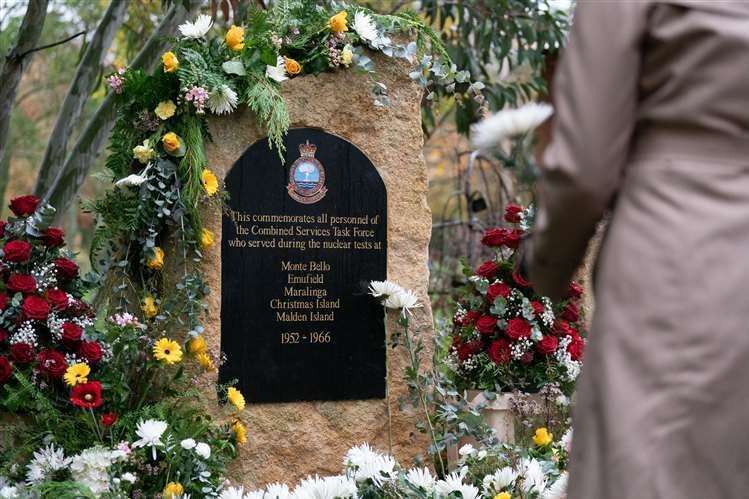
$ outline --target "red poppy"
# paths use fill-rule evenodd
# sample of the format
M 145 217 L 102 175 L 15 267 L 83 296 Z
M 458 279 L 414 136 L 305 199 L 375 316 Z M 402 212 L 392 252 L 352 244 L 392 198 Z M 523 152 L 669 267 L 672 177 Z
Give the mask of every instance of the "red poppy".
M 85 409 L 94 409 L 99 407 L 103 404 L 102 389 L 101 383 L 98 381 L 88 381 L 90 382 L 78 384 L 71 389 L 70 400 L 73 405 Z
M 102 425 L 106 427 L 109 427 L 115 424 L 118 419 L 118 415 L 117 414 L 113 412 L 108 412 L 110 413 L 106 413 L 102 414 L 101 419 Z

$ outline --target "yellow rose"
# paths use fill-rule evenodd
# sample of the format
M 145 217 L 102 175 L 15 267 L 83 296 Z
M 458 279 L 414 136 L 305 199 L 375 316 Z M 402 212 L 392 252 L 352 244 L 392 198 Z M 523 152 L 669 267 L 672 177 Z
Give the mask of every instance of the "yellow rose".
M 175 115 L 176 106 L 173 101 L 169 100 L 165 101 L 161 101 L 154 110 L 154 113 L 162 120 L 166 120 L 170 118 Z
M 296 60 L 289 58 L 284 57 L 285 67 L 286 70 L 289 75 L 296 75 L 300 73 L 302 68 L 300 64 Z
M 535 445 L 540 447 L 544 447 L 550 444 L 553 440 L 553 435 L 549 432 L 547 428 L 544 427 L 536 429 L 535 433 L 533 437 L 533 441 Z
M 161 60 L 162 60 L 163 68 L 164 72 L 169 73 L 175 72 L 179 66 L 179 61 L 174 53 L 170 51 L 163 53 Z
M 353 58 L 353 52 L 350 46 L 346 45 L 343 49 L 341 53 L 341 62 L 344 66 L 348 67 L 352 62 Z
M 232 423 L 231 428 L 234 432 L 237 443 L 242 444 L 247 443 L 246 429 L 242 422 L 237 420 Z
M 212 171 L 208 169 L 204 169 L 201 175 L 201 180 L 205 190 L 208 196 L 213 196 L 218 190 L 218 180 L 216 176 Z
M 182 485 L 178 482 L 170 482 L 166 484 L 166 485 L 162 493 L 164 499 L 174 499 L 180 497 L 184 493 L 184 489 Z
M 232 25 L 228 31 L 225 36 L 225 42 L 228 47 L 233 51 L 241 51 L 244 47 L 244 28 Z
M 187 344 L 187 349 L 190 353 L 195 355 L 207 352 L 207 344 L 203 336 L 199 335 L 190 339 Z
M 154 255 L 147 261 L 147 265 L 150 269 L 155 270 L 162 270 L 164 263 L 164 251 L 159 247 L 154 247 L 153 251 Z
M 178 135 L 173 132 L 167 132 L 162 138 L 162 143 L 164 148 L 167 152 L 172 154 L 177 153 L 180 149 L 182 145 L 181 140 Z
M 147 138 L 142 145 L 139 145 L 133 148 L 133 156 L 140 162 L 144 164 L 148 163 L 152 159 L 154 158 L 156 154 L 154 150 L 150 146 Z
M 158 313 L 158 308 L 155 301 L 153 297 L 149 295 L 142 300 L 141 309 L 144 313 L 145 317 L 149 319 L 155 317 Z
M 215 240 L 213 232 L 209 230 L 204 228 L 201 232 L 200 237 L 200 245 L 202 249 L 206 249 L 212 246 Z
M 494 499 L 512 499 L 510 493 L 506 492 L 501 492 L 495 496 Z
M 206 371 L 211 372 L 215 370 L 215 366 L 213 361 L 211 357 L 206 353 L 200 353 L 195 356 L 200 366 Z
M 347 23 L 347 11 L 342 11 L 337 14 L 331 17 L 329 21 L 329 26 L 331 31 L 335 33 L 340 33 L 348 30 Z

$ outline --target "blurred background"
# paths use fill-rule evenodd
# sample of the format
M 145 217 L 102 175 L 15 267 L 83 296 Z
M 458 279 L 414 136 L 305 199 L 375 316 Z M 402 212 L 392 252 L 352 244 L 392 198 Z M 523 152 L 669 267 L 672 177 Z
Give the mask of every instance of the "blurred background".
M 11 95 L 10 106 L 0 110 L 0 193 L 5 217 L 9 198 L 28 193 L 49 197 L 65 208 L 61 218 L 71 246 L 78 252 L 82 268 L 88 267 L 87 254 L 94 227 L 93 217 L 80 208 L 81 201 L 95 198 L 112 185 L 103 168 L 106 152 L 106 136 L 115 114 L 108 104 L 104 78 L 119 68 L 132 64 L 140 50 L 154 50 L 167 34 L 173 34 L 181 20 L 203 12 L 213 15 L 220 30 L 241 18 L 251 2 L 262 8 L 268 0 L 0 0 L 0 52 L 6 55 L 0 77 L 0 95 Z M 548 100 L 547 81 L 569 25 L 570 2 L 542 0 L 375 0 L 358 2 L 382 13 L 413 11 L 432 26 L 446 44 L 457 67 L 470 71 L 472 80 L 483 83 L 485 102 L 433 94 L 424 96 L 424 155 L 429 171 L 429 201 L 433 214 L 433 230 L 430 254 L 432 300 L 437 317 L 447 312 L 453 288 L 462 284 L 461 259 L 473 264 L 481 259 L 480 235 L 486 227 L 500 223 L 503 205 L 510 200 L 531 201 L 532 193 L 527 187 L 535 174 L 509 157 L 482 156 L 470 149 L 469 126 L 486 114 L 530 100 Z M 10 72 L 22 75 L 15 89 L 6 88 Z M 34 26 L 41 28 L 37 39 L 30 39 Z M 540 144 L 549 131 L 540 129 Z M 32 12 L 43 4 L 47 7 L 41 12 Z

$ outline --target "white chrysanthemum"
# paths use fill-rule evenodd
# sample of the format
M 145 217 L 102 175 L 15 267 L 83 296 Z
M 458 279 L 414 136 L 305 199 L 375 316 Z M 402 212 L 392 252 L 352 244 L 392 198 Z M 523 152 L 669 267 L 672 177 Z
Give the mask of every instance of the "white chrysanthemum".
M 248 494 L 244 494 L 244 487 L 229 487 L 224 489 L 218 497 L 220 499 L 263 499 L 264 494 L 263 491 L 258 491 Z
M 16 499 L 20 497 L 19 489 L 15 486 L 7 485 L 0 488 L 0 498 L 5 499 Z
M 275 80 L 273 81 L 281 82 L 288 79 L 285 64 L 284 58 L 278 55 L 276 66 L 266 65 L 266 77 Z
M 523 134 L 533 130 L 553 114 L 553 108 L 550 104 L 532 102 L 516 109 L 509 109 L 500 111 L 476 124 L 471 127 L 473 145 L 480 149 L 489 149 L 496 146 L 505 139 Z
M 569 428 L 563 435 L 560 440 L 561 447 L 562 446 L 565 450 L 565 451 L 569 453 L 571 449 L 572 440 L 573 434 L 573 429 Z
M 131 483 L 135 483 L 137 481 L 137 477 L 134 473 L 130 472 L 126 472 L 121 475 L 120 479 L 127 482 Z
M 65 457 L 63 448 L 56 448 L 53 444 L 49 444 L 47 447 L 40 449 L 33 453 L 33 458 L 27 466 L 27 472 L 26 481 L 30 484 L 35 484 L 43 482 L 52 474 L 57 471 L 66 469 L 70 466 L 71 459 Z
M 518 472 L 511 467 L 504 467 L 499 469 L 492 474 L 486 475 L 483 480 L 483 484 L 484 490 L 487 495 L 491 495 L 497 493 L 503 489 L 510 488 L 518 477 Z
M 211 454 L 211 450 L 210 446 L 206 443 L 202 442 L 196 444 L 195 451 L 196 455 L 197 454 L 204 459 L 209 459 Z
M 147 180 L 147 177 L 143 175 L 131 174 L 117 181 L 115 184 L 117 187 L 126 186 L 139 186 Z
M 384 303 L 385 307 L 393 309 L 400 309 L 405 317 L 406 312 L 410 313 L 411 309 L 418 308 L 422 306 L 418 301 L 417 295 L 411 290 L 404 290 L 389 296 L 388 296 Z
M 286 484 L 278 483 L 270 483 L 266 488 L 264 496 L 264 499 L 289 499 L 292 497 L 289 489 Z
M 346 499 L 355 498 L 357 494 L 356 482 L 351 478 L 344 476 L 321 477 L 317 476 L 313 477 L 310 476 L 300 482 L 298 486 L 293 492 L 294 499 L 329 499 L 333 498 L 340 499 Z
M 402 287 L 395 283 L 391 281 L 371 281 L 369 287 L 369 293 L 374 297 L 378 297 L 387 298 L 388 296 L 396 294 L 405 290 Z
M 366 42 L 371 43 L 379 38 L 379 34 L 375 23 L 372 17 L 361 11 L 355 13 L 353 29 L 360 37 L 360 38 Z
M 406 474 L 406 480 L 412 485 L 418 488 L 422 488 L 429 493 L 434 489 L 435 482 L 435 478 L 429 469 L 425 467 L 421 468 L 414 468 L 409 470 Z
M 532 491 L 538 494 L 542 493 L 546 490 L 547 479 L 539 461 L 534 458 L 529 460 L 525 459 L 520 462 L 520 474 L 523 478 L 522 485 L 524 492 L 528 493 Z
M 567 493 L 568 474 L 565 472 L 560 475 L 560 476 L 543 494 L 541 497 L 543 499 L 566 499 Z
M 179 26 L 179 31 L 184 38 L 197 39 L 203 37 L 209 31 L 212 26 L 213 22 L 211 17 L 207 15 L 199 15 L 193 23 L 188 21 Z
M 379 484 L 393 477 L 396 461 L 390 456 L 384 455 L 370 448 L 369 444 L 366 443 L 349 449 L 344 459 L 344 464 L 349 469 L 351 477 L 358 481 L 363 481 L 370 479 Z
M 164 446 L 164 444 L 161 440 L 162 435 L 166 431 L 168 424 L 163 421 L 150 419 L 148 420 L 139 422 L 136 427 L 136 435 L 141 438 L 133 443 L 132 447 L 137 448 L 150 446 L 152 450 L 153 459 L 156 460 L 156 447 Z
M 113 451 L 100 447 L 94 447 L 85 450 L 71 458 L 70 470 L 72 479 L 77 482 L 85 485 L 98 496 L 109 490 L 109 475 L 108 470 L 113 463 L 123 455 L 118 451 Z
M 227 85 L 222 85 L 212 91 L 209 96 L 207 104 L 209 108 L 214 114 L 221 115 L 231 113 L 236 108 L 238 100 L 237 94 L 232 88 Z
M 442 480 L 437 481 L 435 485 L 435 490 L 439 496 L 447 496 L 454 492 L 459 491 L 464 485 L 463 480 L 468 470 L 464 467 L 457 471 L 449 474 Z

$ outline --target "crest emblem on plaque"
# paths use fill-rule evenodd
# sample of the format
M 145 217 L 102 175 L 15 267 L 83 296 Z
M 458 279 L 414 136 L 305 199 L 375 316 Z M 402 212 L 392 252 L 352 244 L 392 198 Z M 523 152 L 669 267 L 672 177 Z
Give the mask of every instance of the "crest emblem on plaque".
M 325 184 L 325 170 L 322 164 L 314 157 L 316 152 L 317 146 L 307 141 L 299 146 L 300 157 L 294 161 L 290 168 L 289 175 L 289 183 L 287 187 L 288 192 L 291 197 L 298 202 L 305 204 L 311 204 L 319 201 L 326 195 L 327 191 Z

